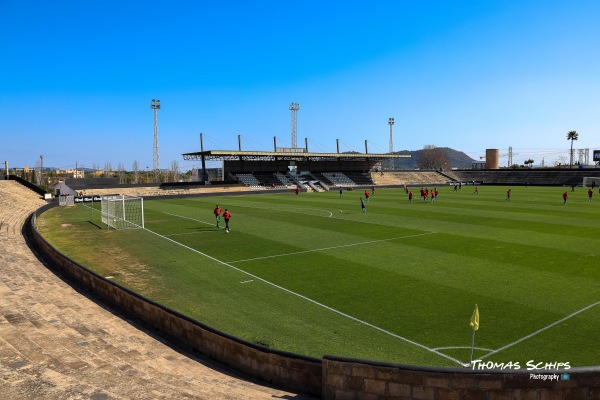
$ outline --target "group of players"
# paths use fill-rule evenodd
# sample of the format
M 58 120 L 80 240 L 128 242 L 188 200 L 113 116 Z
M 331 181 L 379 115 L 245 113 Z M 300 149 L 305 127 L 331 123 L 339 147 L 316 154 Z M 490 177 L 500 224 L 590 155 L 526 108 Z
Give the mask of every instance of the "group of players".
M 220 228 L 221 219 L 225 220 L 225 232 L 229 234 L 229 223 L 231 216 L 231 212 L 226 208 L 224 212 L 217 204 L 213 212 L 216 218 L 216 227 Z M 429 201 L 433 203 L 438 199 L 439 191 L 437 187 L 431 190 L 422 187 L 420 190 L 420 200 L 426 203 Z M 365 190 L 364 195 L 364 200 L 361 195 L 360 201 L 362 212 L 366 214 L 366 204 L 375 193 L 376 187 L 372 186 L 371 190 Z M 404 190 L 408 198 L 409 203 L 412 203 L 413 194 L 409 187 L 405 185 Z M 563 205 L 566 205 L 568 198 L 568 193 L 565 191 L 562 196 L 563 198 Z M 593 193 L 593 187 L 588 190 L 588 201 L 591 202 Z M 511 189 L 508 188 L 506 200 L 511 201 Z M 475 185 L 473 194 L 479 194 L 479 185 Z M 300 192 L 299 186 L 294 189 L 295 196 L 298 196 Z M 339 190 L 340 198 L 343 198 L 343 190 L 340 186 Z M 455 184 L 455 191 L 461 187 Z M 574 191 L 574 187 L 572 187 L 572 191 Z
M 218 204 L 217 204 L 213 212 L 216 218 L 216 227 L 220 229 L 221 218 L 223 218 L 225 222 L 225 233 L 229 233 L 229 223 L 231 216 L 231 212 L 226 208 L 224 212 L 223 211 L 219 206 Z
M 588 195 L 588 202 L 590 202 L 592 201 L 593 193 L 593 185 L 592 188 L 588 189 L 587 193 Z M 569 196 L 567 191 L 565 191 L 562 196 L 563 198 L 563 205 L 566 205 L 567 201 Z M 574 191 L 574 187 L 572 187 L 572 192 Z M 600 193 L 600 187 L 599 189 L 599 195 Z

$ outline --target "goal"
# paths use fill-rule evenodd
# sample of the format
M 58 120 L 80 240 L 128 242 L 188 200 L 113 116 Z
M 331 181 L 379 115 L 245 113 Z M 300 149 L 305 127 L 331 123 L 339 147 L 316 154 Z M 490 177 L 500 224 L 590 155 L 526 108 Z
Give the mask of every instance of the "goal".
M 592 185 L 597 188 L 600 184 L 600 177 L 584 177 L 583 180 L 583 187 L 592 187 Z
M 123 195 L 118 196 L 102 196 L 101 201 L 101 214 L 102 222 L 108 226 L 108 229 L 135 229 L 144 228 L 144 221 L 143 198 Z

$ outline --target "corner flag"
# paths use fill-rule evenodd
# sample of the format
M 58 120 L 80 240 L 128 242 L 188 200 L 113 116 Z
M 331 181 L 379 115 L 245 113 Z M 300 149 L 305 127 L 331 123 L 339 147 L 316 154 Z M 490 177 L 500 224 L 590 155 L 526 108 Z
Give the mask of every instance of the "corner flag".
M 470 364 L 471 366 L 473 359 L 474 343 L 475 331 L 479 329 L 479 313 L 477 304 L 476 303 L 475 308 L 475 309 L 472 316 L 470 320 L 470 324 L 469 324 L 472 329 L 472 340 L 471 353 L 469 366 Z
M 479 329 L 479 313 L 477 303 L 475 306 L 475 309 L 472 316 L 470 320 L 470 327 L 474 329 L 475 331 Z

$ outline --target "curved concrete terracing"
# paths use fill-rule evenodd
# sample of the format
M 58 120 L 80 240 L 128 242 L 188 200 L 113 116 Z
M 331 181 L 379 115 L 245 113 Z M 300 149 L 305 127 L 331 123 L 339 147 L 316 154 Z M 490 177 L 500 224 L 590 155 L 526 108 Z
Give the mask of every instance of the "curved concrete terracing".
M 0 399 L 225 399 L 306 399 L 310 397 L 266 386 L 221 366 L 209 360 L 190 355 L 168 346 L 156 338 L 75 290 L 46 268 L 35 256 L 27 245 L 21 231 L 28 216 L 45 203 L 37 194 L 15 182 L 1 180 L 0 185 Z

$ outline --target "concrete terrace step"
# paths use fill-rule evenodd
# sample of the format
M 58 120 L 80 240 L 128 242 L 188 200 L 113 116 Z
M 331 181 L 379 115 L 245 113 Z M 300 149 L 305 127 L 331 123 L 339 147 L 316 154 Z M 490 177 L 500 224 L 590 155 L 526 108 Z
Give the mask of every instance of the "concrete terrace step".
M 21 228 L 29 214 L 45 203 L 39 196 L 13 181 L 0 181 L 0 397 L 8 399 L 92 399 L 97 400 L 120 399 L 259 399 L 285 398 L 307 399 L 308 397 L 255 383 L 206 359 L 198 359 L 167 346 L 160 340 L 138 329 L 129 322 L 120 318 L 72 288 L 46 268 L 31 252 L 21 234 Z

